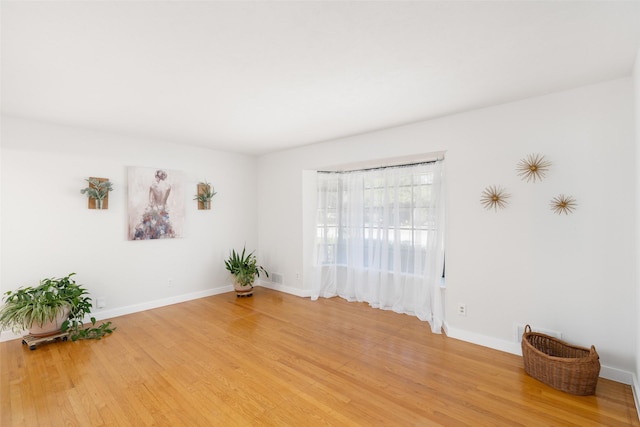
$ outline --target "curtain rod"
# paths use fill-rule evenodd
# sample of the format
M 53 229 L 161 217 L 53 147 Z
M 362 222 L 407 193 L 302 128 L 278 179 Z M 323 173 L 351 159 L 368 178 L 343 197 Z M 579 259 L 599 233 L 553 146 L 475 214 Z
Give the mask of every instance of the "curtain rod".
M 337 173 L 346 173 L 366 171 L 387 169 L 388 168 L 399 168 L 415 166 L 427 164 L 431 164 L 439 162 L 445 159 L 441 157 L 434 160 L 424 161 L 409 163 L 393 165 L 382 166 L 365 168 L 360 169 L 338 170 L 330 171 L 332 170 L 318 170 L 317 173 L 324 173 L 328 174 Z

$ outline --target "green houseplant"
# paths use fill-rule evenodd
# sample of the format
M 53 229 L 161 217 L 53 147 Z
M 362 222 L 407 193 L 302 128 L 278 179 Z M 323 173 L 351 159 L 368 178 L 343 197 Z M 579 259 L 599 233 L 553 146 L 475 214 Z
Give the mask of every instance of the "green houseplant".
M 244 246 L 242 252 L 236 252 L 234 248 L 230 254 L 229 258 L 225 262 L 225 267 L 234 276 L 234 285 L 237 295 L 242 296 L 248 296 L 252 295 L 255 278 L 260 276 L 263 272 L 267 278 L 269 276 L 268 272 L 261 266 L 257 264 L 257 259 L 253 251 L 247 254 Z
M 204 209 L 210 209 L 210 203 L 214 195 L 217 194 L 211 184 L 205 181 L 198 183 L 198 194 L 195 195 L 194 199 L 202 203 Z
M 109 180 L 100 180 L 96 178 L 85 179 L 89 184 L 89 186 L 80 190 L 82 194 L 87 194 L 88 197 L 96 200 L 96 209 L 102 209 L 104 199 L 105 199 L 110 191 L 113 191 L 112 184 Z
M 91 300 L 86 289 L 76 283 L 72 277 L 76 273 L 72 273 L 62 278 L 49 278 L 41 280 L 38 286 L 32 287 L 22 287 L 16 290 L 6 292 L 3 299 L 4 303 L 0 310 L 0 329 L 10 329 L 15 333 L 20 333 L 24 330 L 30 330 L 31 335 L 40 336 L 51 335 L 61 331 L 68 332 L 73 341 L 80 339 L 99 339 L 115 330 L 109 321 L 96 327 L 96 319 L 91 316 L 91 326 L 84 328 L 84 317 L 91 312 L 92 305 Z

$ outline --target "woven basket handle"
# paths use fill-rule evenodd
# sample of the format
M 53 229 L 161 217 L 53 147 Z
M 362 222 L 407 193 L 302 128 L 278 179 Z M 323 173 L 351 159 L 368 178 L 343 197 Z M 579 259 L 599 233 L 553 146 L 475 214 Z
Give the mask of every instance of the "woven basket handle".
M 528 323 L 525 327 L 524 332 L 527 333 L 531 333 L 532 331 L 532 330 L 529 324 Z

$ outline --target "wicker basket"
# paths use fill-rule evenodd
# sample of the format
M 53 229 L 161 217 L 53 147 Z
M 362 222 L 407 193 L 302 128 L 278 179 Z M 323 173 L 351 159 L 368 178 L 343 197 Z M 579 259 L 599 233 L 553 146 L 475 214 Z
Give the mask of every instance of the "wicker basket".
M 556 389 L 576 395 L 591 395 L 595 393 L 600 367 L 599 357 L 594 346 L 589 349 L 570 345 L 560 340 L 542 333 L 532 332 L 531 327 L 527 324 L 522 339 L 522 349 L 525 372 L 531 376 Z

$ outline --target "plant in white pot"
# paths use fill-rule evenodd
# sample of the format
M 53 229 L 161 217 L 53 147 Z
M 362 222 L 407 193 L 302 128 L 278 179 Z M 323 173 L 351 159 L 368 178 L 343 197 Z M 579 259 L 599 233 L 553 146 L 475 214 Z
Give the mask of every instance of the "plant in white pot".
M 62 278 L 49 278 L 41 280 L 38 286 L 32 287 L 22 287 L 16 290 L 5 292 L 4 303 L 0 309 L 0 329 L 9 329 L 18 334 L 25 330 L 29 330 L 29 335 L 36 337 L 43 337 L 67 331 L 73 341 L 80 339 L 99 339 L 115 330 L 109 321 L 96 327 L 96 319 L 91 317 L 91 326 L 84 328 L 84 316 L 90 314 L 92 305 L 91 300 L 86 289 L 76 283 L 72 277 L 76 273 L 72 273 Z
M 237 296 L 251 296 L 253 292 L 253 285 L 257 276 L 258 278 L 262 272 L 266 277 L 270 277 L 268 273 L 262 266 L 257 265 L 257 259 L 253 251 L 247 254 L 245 247 L 241 253 L 237 252 L 233 249 L 229 257 L 225 262 L 225 267 L 232 275 L 234 279 L 234 286 Z

